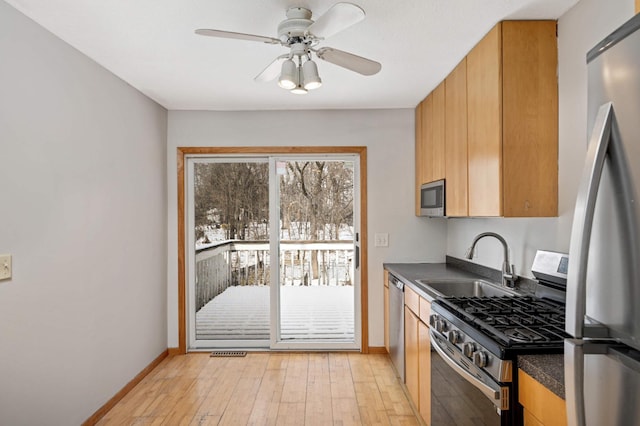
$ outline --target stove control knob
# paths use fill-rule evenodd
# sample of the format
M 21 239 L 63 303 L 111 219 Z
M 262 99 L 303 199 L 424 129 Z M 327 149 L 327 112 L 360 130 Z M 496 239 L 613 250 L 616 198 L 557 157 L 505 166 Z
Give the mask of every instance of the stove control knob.
M 453 330 L 448 334 L 448 338 L 449 342 L 453 344 L 460 343 L 463 339 L 462 333 L 456 330 Z
M 431 327 L 435 327 L 435 324 L 438 318 L 439 318 L 438 315 L 432 314 L 429 319 L 429 323 Z
M 475 365 L 481 368 L 485 367 L 487 364 L 487 356 L 486 352 L 482 351 L 475 351 L 473 355 L 473 361 Z
M 474 354 L 476 350 L 475 344 L 472 342 L 468 342 L 463 345 L 463 352 L 466 357 L 472 359 Z
M 444 333 L 447 329 L 447 324 L 445 320 L 440 318 L 439 318 L 435 320 L 435 324 L 434 326 L 436 331 L 440 333 Z

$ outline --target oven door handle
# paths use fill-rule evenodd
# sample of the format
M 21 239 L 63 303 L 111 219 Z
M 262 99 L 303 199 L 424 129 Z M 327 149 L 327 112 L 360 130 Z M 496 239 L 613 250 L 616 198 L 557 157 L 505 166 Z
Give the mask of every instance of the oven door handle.
M 501 388 L 495 389 L 472 375 L 453 360 L 449 358 L 439 343 L 440 337 L 436 335 L 432 329 L 430 329 L 430 334 L 432 346 L 441 357 L 451 368 L 475 387 L 480 390 L 483 394 L 493 401 L 494 405 L 501 410 L 505 410 L 509 408 L 507 402 L 503 400 L 502 395 Z

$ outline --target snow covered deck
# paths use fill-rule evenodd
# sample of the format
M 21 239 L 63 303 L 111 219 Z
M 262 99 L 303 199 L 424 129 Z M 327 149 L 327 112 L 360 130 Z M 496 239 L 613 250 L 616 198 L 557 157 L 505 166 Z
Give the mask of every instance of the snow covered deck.
M 282 286 L 281 291 L 281 339 L 354 341 L 354 288 L 350 286 Z M 196 339 L 201 340 L 243 340 L 270 339 L 269 286 L 238 286 L 230 287 L 202 307 L 196 314 Z

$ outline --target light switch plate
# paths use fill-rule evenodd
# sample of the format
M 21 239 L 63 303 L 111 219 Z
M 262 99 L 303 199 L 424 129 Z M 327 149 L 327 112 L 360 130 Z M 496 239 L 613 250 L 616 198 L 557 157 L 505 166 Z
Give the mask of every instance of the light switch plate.
M 374 236 L 374 243 L 375 247 L 388 247 L 388 233 L 376 233 Z
M 6 254 L 8 255 L 0 255 L 0 280 L 10 279 L 12 275 L 11 254 Z

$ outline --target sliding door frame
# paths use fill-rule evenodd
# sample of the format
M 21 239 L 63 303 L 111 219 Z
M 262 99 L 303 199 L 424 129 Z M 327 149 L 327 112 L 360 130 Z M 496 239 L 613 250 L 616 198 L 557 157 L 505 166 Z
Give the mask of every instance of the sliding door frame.
M 359 146 L 337 147 L 323 146 L 321 147 L 177 147 L 177 171 L 178 255 L 178 335 L 179 341 L 178 354 L 187 354 L 187 306 L 186 295 L 187 285 L 186 268 L 187 250 L 186 243 L 187 239 L 186 220 L 186 156 L 193 155 L 301 155 L 324 154 L 355 154 L 359 155 L 360 183 L 360 272 L 361 344 L 360 353 L 369 353 L 368 340 L 368 264 L 367 247 L 368 243 L 367 232 L 367 165 L 366 147 Z

